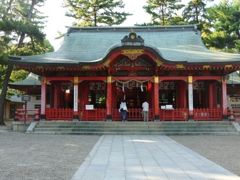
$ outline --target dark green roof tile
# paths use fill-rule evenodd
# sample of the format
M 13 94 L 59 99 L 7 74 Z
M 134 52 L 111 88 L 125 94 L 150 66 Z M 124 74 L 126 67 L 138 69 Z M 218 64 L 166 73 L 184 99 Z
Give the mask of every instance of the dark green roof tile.
M 204 62 L 225 62 L 240 61 L 240 55 L 220 52 L 215 52 L 211 51 L 205 47 L 201 39 L 200 34 L 196 29 L 195 26 L 171 26 L 169 27 L 107 27 L 85 28 L 70 28 L 68 34 L 65 35 L 63 44 L 58 51 L 41 55 L 22 57 L 22 60 L 11 60 L 17 63 L 26 63 L 59 64 L 72 64 L 91 63 L 100 61 L 104 59 L 110 51 L 112 49 L 116 47 L 121 47 L 121 39 L 132 31 L 135 32 L 143 38 L 145 43 L 144 46 L 149 47 L 154 47 L 162 58 L 169 61 L 185 61 L 193 63 Z

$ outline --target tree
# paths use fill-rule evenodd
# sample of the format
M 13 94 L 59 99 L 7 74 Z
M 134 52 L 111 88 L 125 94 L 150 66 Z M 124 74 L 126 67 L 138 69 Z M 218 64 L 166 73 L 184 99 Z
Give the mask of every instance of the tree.
M 65 0 L 65 4 L 67 8 L 68 6 L 69 12 L 65 15 L 72 17 L 76 19 L 76 25 L 81 26 L 88 26 L 109 25 L 115 25 L 120 24 L 124 21 L 125 21 L 127 16 L 131 14 L 129 14 L 124 12 L 120 12 L 120 9 L 124 8 L 124 4 L 123 4 L 122 0 Z
M 206 20 L 206 3 L 204 3 L 208 1 L 209 0 L 191 0 L 184 9 L 183 12 L 183 16 L 186 21 L 191 24 L 200 24 L 205 18 Z
M 39 51 L 39 45 L 44 46 L 44 35 L 41 30 L 42 26 L 42 23 L 40 23 L 43 17 L 39 16 L 38 7 L 43 4 L 44 0 L 2 0 L 2 4 L 0 6 L 0 18 L 1 16 L 0 25 L 0 30 L 1 34 L 0 41 L 0 49 L 4 50 L 1 51 L 0 60 L 1 64 L 0 69 L 1 76 L 2 78 L 0 82 L 2 87 L 0 99 L 0 125 L 4 125 L 3 112 L 4 114 L 4 105 L 7 92 L 8 83 L 13 69 L 13 64 L 9 63 L 7 59 L 8 55 L 27 55 L 34 54 Z M 24 51 L 25 48 L 28 52 Z M 33 53 L 28 53 L 31 51 Z
M 203 38 L 206 43 L 207 46 L 212 47 L 228 50 L 226 51 L 240 51 L 240 46 L 239 48 L 240 40 L 240 2 L 239 0 L 227 1 L 229 0 L 225 0 L 220 2 L 220 4 L 214 6 L 208 9 L 208 19 L 209 17 L 208 29 L 212 30 L 207 32 L 203 33 Z
M 145 9 L 147 13 L 151 15 L 152 17 L 153 24 L 166 25 L 170 24 L 171 20 L 175 16 L 177 16 L 177 11 L 183 7 L 183 5 L 181 4 L 177 4 L 181 1 L 179 0 L 147 0 L 147 5 L 143 7 Z

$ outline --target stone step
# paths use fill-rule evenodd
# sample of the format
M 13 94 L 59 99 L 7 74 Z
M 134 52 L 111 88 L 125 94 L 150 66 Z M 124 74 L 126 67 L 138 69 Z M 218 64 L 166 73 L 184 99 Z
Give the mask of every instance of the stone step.
M 236 130 L 230 122 L 223 121 L 213 122 L 52 122 L 44 121 L 39 123 L 34 129 L 33 133 L 58 134 L 166 134 L 166 135 L 170 134 L 174 135 L 183 134 L 237 134 Z
M 130 127 L 107 127 L 109 128 L 96 127 L 92 126 L 94 127 L 63 127 L 65 128 L 59 127 L 44 127 L 41 126 L 36 128 L 36 129 L 41 130 L 45 130 L 49 129 L 54 130 L 74 130 L 99 130 L 103 129 L 110 130 L 126 130 L 130 131 L 139 130 L 156 130 L 160 131 L 167 130 L 177 131 L 192 130 L 197 130 L 195 131 L 203 130 L 207 131 L 216 130 L 234 130 L 234 127 L 231 126 L 227 127 L 193 127 L 189 128 L 185 127 L 177 128 L 179 127 L 167 127 L 169 128 L 163 127 L 157 127 L 153 128 L 147 127 L 134 127 L 136 128 Z
M 211 135 L 236 135 L 239 133 L 235 132 L 224 132 L 220 131 L 214 132 L 207 132 L 203 131 L 197 132 L 161 132 L 108 132 L 110 131 L 102 132 L 98 131 L 92 132 L 93 131 L 85 132 L 79 132 L 81 131 L 75 132 L 68 132 L 66 131 L 62 132 L 56 131 L 58 132 L 50 131 L 45 132 L 41 131 L 35 132 L 37 134 L 57 134 L 77 135 Z
M 51 123 L 39 123 L 40 126 L 47 126 L 51 127 L 52 126 L 56 127 L 57 126 L 66 127 L 87 126 L 91 126 L 106 127 L 113 126 L 117 127 L 121 126 L 146 127 L 154 127 L 159 126 L 166 127 L 170 126 L 183 127 L 200 126 L 222 126 L 224 127 L 229 125 L 232 123 L 164 123 L 166 122 L 160 123 L 156 123 L 152 122 L 146 123 L 125 123 L 108 123 L 102 122 L 104 123 L 55 123 L 57 124 Z

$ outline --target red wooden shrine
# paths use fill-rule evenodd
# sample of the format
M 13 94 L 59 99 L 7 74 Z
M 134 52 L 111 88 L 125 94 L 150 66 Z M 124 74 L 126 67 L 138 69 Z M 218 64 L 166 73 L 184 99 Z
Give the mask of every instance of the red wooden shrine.
M 148 36 L 141 38 L 136 32 L 131 32 L 124 37 L 120 46 L 110 48 L 102 59 L 96 62 L 91 62 L 71 64 L 70 60 L 64 64 L 38 63 L 33 62 L 29 63 L 12 60 L 18 68 L 22 68 L 42 76 L 41 91 L 41 118 L 48 120 L 70 120 L 77 119 L 81 121 L 102 121 L 109 120 L 120 121 L 119 106 L 121 100 L 126 99 L 128 108 L 128 121 L 143 121 L 141 105 L 145 98 L 150 104 L 149 120 L 172 121 L 185 121 L 191 119 L 201 121 L 222 120 L 228 116 L 227 105 L 227 96 L 226 75 L 239 69 L 240 65 L 240 61 L 215 62 L 201 61 L 201 57 L 198 62 L 187 61 L 166 60 L 156 49 L 143 43 L 143 39 L 147 40 Z M 55 58 L 56 62 L 61 62 L 61 59 Z M 98 29 L 89 29 L 94 33 Z M 101 45 L 101 41 L 99 41 L 98 49 Z M 176 54 L 176 60 L 179 54 Z M 172 53 L 171 50 L 167 53 Z

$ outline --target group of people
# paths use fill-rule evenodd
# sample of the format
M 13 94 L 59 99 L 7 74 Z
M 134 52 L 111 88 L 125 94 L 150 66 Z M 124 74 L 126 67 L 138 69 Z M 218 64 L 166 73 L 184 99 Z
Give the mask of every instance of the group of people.
M 127 104 L 125 100 L 124 100 L 120 103 L 119 112 L 120 112 L 122 121 L 127 121 L 127 117 L 128 111 Z M 143 119 L 144 121 L 148 121 L 149 119 L 149 114 L 148 116 L 149 108 L 149 103 L 146 101 L 145 100 L 142 104 L 142 111 Z

